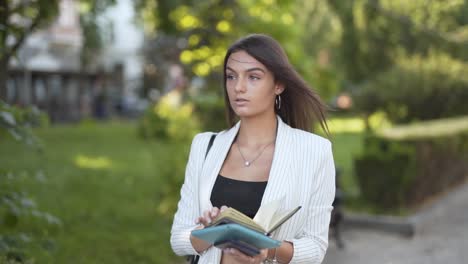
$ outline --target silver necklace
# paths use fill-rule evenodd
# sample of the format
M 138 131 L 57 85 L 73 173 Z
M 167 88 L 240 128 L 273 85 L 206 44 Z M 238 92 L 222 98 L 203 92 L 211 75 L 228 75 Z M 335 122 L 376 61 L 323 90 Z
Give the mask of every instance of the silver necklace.
M 241 151 L 240 147 L 238 142 L 236 142 L 237 147 L 239 152 L 241 156 L 244 161 L 244 165 L 245 167 L 249 167 L 255 160 L 259 158 L 266 148 L 276 141 L 272 141 L 264 147 L 261 151 L 254 159 L 250 160 L 250 161 L 246 159 Z

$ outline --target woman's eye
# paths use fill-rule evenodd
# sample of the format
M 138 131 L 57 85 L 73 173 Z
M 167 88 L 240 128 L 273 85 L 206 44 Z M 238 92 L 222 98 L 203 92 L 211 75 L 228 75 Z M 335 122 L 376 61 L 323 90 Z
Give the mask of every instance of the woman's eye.
M 227 74 L 226 77 L 227 80 L 233 80 L 235 77 L 233 75 Z
M 253 80 L 260 80 L 260 77 L 256 76 L 250 76 L 250 79 Z

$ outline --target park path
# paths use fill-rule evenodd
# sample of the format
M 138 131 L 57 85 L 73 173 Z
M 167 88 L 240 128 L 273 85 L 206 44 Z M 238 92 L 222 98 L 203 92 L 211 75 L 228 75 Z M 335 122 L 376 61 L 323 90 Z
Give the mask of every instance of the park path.
M 399 235 L 368 229 L 348 229 L 343 231 L 346 248 L 342 250 L 337 249 L 332 239 L 323 264 L 468 264 L 468 184 L 464 184 L 419 213 L 415 216 L 417 231 L 413 238 L 406 238 Z

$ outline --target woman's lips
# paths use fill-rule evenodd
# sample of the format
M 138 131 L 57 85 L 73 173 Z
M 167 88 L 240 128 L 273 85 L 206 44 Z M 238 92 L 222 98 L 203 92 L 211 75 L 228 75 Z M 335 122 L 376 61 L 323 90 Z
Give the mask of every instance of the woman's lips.
M 236 106 L 243 106 L 248 103 L 248 100 L 244 99 L 235 99 L 234 103 L 235 103 Z

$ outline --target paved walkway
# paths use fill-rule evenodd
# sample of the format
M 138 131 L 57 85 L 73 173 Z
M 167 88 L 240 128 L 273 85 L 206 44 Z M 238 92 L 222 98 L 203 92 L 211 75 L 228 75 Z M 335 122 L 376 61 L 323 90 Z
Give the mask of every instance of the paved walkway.
M 347 248 L 340 250 L 336 248 L 334 241 L 330 241 L 330 245 L 323 264 L 440 264 L 468 264 L 468 184 L 464 184 L 437 202 L 414 217 L 417 224 L 417 234 L 411 238 L 405 238 L 396 234 L 392 234 L 371 230 L 362 229 L 344 230 L 343 237 Z

